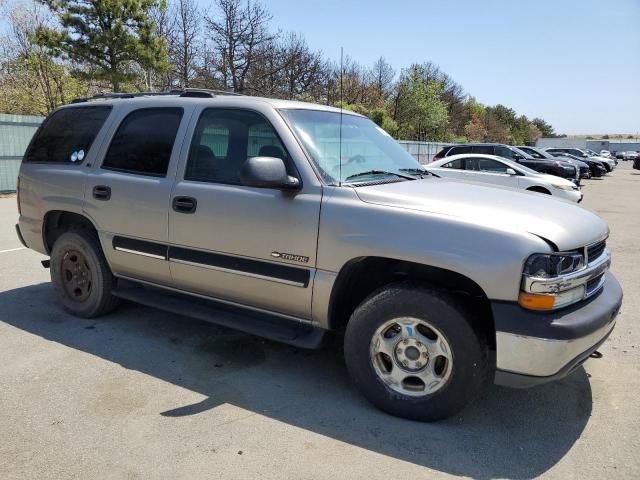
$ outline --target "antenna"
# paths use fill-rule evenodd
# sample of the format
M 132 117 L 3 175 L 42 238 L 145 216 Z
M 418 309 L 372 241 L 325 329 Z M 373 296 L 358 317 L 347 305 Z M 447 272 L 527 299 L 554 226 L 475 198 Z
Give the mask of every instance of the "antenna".
M 341 47 L 340 62 L 340 90 L 339 94 L 340 98 L 340 113 L 339 136 L 339 186 L 341 186 L 342 178 L 342 131 L 343 109 L 343 47 Z

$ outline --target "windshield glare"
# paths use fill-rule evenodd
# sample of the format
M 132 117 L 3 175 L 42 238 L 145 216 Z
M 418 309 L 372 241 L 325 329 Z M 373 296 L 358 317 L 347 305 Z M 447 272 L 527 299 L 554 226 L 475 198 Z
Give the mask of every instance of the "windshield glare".
M 342 133 L 339 113 L 316 110 L 294 109 L 284 109 L 280 111 L 327 183 L 332 184 L 361 182 L 382 175 L 377 173 L 359 176 L 358 174 L 374 170 L 391 172 L 406 175 L 406 169 L 423 169 L 423 167 L 388 134 L 369 119 L 349 114 L 342 114 Z

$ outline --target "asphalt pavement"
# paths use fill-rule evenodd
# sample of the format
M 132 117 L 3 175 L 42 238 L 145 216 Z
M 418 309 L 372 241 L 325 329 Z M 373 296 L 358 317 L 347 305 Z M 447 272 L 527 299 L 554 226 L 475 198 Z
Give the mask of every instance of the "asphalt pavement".
M 48 271 L 39 264 L 43 256 L 21 247 L 13 231 L 17 216 L 14 196 L 0 198 L 0 479 L 114 478 L 316 479 L 339 478 L 395 479 L 440 478 L 456 476 L 479 478 L 640 478 L 640 192 L 640 171 L 631 170 L 631 162 L 621 162 L 619 168 L 602 180 L 585 180 L 583 205 L 598 212 L 611 226 L 612 269 L 626 292 L 616 330 L 600 350 L 605 356 L 590 360 L 567 379 L 528 390 L 515 390 L 492 386 L 474 404 L 455 417 L 432 425 L 394 418 L 374 409 L 351 387 L 338 342 L 319 351 L 306 351 L 142 306 L 127 303 L 114 313 L 96 320 L 81 320 L 64 313 L 56 302 Z

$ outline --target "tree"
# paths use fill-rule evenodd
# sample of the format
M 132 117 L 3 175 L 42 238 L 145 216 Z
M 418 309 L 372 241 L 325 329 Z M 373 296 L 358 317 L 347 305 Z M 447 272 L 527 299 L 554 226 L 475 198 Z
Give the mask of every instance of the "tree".
M 42 27 L 52 28 L 53 22 L 48 10 L 37 4 L 29 2 L 10 6 L 4 15 L 11 36 L 0 39 L 0 111 L 8 113 L 46 115 L 54 109 L 76 97 L 85 96 L 89 87 L 78 79 L 73 73 L 71 65 L 52 59 L 46 49 L 33 42 L 35 30 Z
M 471 119 L 465 126 L 464 132 L 466 137 L 471 141 L 481 142 L 484 141 L 487 135 L 487 130 L 484 125 L 482 119 L 479 114 L 474 113 Z
M 413 66 L 402 72 L 398 85 L 395 101 L 395 120 L 398 125 L 398 134 L 403 138 L 408 139 L 438 141 L 445 138 L 448 124 L 448 118 L 447 105 L 441 100 L 442 86 L 441 82 L 431 79 L 425 80 L 419 66 Z
M 373 84 L 378 91 L 381 98 L 386 99 L 392 91 L 395 75 L 395 71 L 391 65 L 382 57 L 379 57 L 374 63 L 370 71 L 370 74 L 373 80 Z
M 534 118 L 531 123 L 536 126 L 541 133 L 542 137 L 549 138 L 557 137 L 552 126 L 544 120 L 540 118 Z
M 133 81 L 136 76 L 135 68 L 162 70 L 168 68 L 166 47 L 163 39 L 154 35 L 154 24 L 149 18 L 150 10 L 157 5 L 157 0 L 39 0 L 51 9 L 62 26 L 62 30 L 44 26 L 37 29 L 35 38 L 39 44 L 50 49 L 54 55 L 71 60 L 89 68 L 93 77 L 108 81 L 114 91 L 118 91 L 124 82 Z
M 272 19 L 270 14 L 260 3 L 253 3 L 249 0 L 216 0 L 217 13 L 220 17 L 213 16 L 207 17 L 206 22 L 212 34 L 211 38 L 218 61 L 218 70 L 222 77 L 223 84 L 235 92 L 241 93 L 245 91 L 247 76 L 250 70 L 258 58 L 262 46 L 271 42 L 275 37 L 268 32 L 268 22 Z
M 178 86 L 182 87 L 189 88 L 196 75 L 197 69 L 196 60 L 199 54 L 197 42 L 200 28 L 200 23 L 201 19 L 199 9 L 194 0 L 176 0 L 170 10 L 171 15 L 174 19 L 174 23 L 170 32 L 168 39 L 168 47 L 170 63 L 174 74 L 176 75 Z

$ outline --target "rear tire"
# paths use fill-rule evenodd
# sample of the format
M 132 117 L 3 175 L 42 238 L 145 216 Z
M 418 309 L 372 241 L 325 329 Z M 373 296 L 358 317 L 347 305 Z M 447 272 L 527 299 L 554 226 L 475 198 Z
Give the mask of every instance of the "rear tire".
M 93 318 L 106 314 L 115 308 L 119 302 L 112 294 L 116 281 L 109 268 L 96 235 L 84 229 L 78 228 L 67 231 L 56 239 L 51 252 L 50 267 L 51 280 L 55 288 L 59 300 L 65 310 L 75 316 L 85 318 Z
M 489 369 L 488 350 L 484 336 L 473 328 L 470 315 L 449 295 L 436 289 L 399 284 L 377 291 L 362 303 L 352 314 L 345 333 L 344 352 L 347 368 L 357 388 L 372 404 L 391 415 L 421 421 L 434 421 L 446 418 L 458 412 L 477 396 L 487 380 Z

